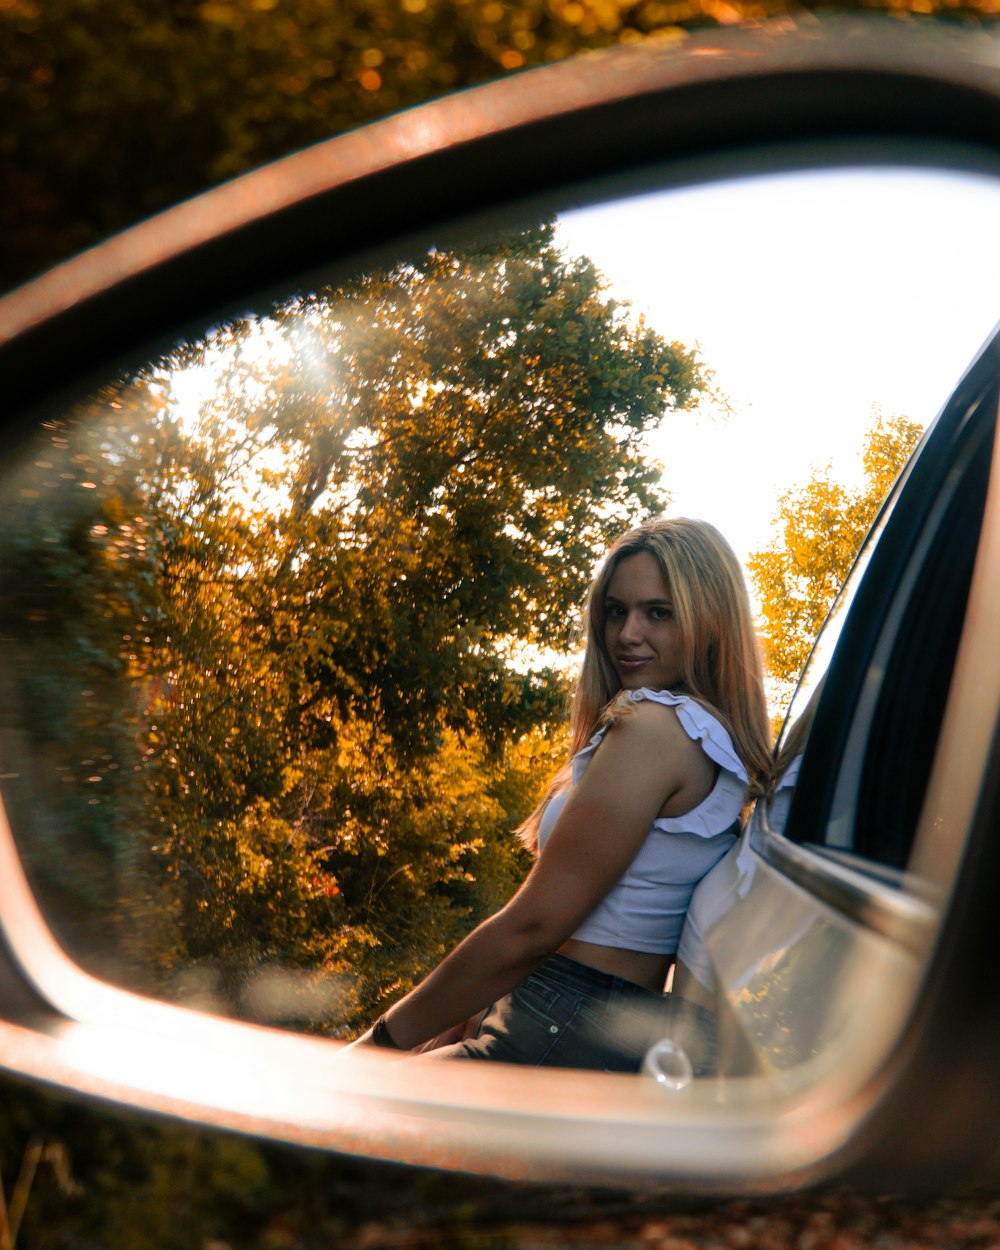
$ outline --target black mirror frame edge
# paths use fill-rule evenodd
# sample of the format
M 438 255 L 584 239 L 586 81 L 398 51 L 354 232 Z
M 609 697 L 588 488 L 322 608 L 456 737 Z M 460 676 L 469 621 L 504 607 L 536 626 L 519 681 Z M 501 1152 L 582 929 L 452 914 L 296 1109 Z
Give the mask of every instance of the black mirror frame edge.
M 79 384 L 86 375 L 259 293 L 337 258 L 337 240 L 349 239 L 352 256 L 455 216 L 474 215 L 597 177 L 625 175 L 645 165 L 719 157 L 753 166 L 753 151 L 834 142 L 963 150 L 969 167 L 1000 163 L 1000 40 L 951 26 L 877 18 L 823 21 L 807 16 L 754 30 L 711 31 L 682 42 L 592 55 L 434 103 L 301 153 L 170 211 L 57 269 L 0 302 L 0 375 L 8 414 L 3 438 L 9 448 L 39 400 Z M 807 1142 L 772 1142 L 751 1117 L 728 1124 L 729 1146 L 711 1163 L 722 1140 L 677 1116 L 674 1131 L 692 1130 L 690 1166 L 662 1169 L 655 1151 L 662 1124 L 631 1124 L 640 1148 L 619 1164 L 623 1175 L 692 1192 L 764 1192 L 843 1177 L 864 1185 L 927 1190 L 997 1164 L 998 1150 L 983 1160 L 983 1144 L 994 1140 L 1000 1077 L 994 1060 L 1000 1020 L 1000 916 L 992 892 L 1000 873 L 1000 847 L 988 835 L 1000 822 L 1000 764 L 993 760 L 976 803 L 969 846 L 924 992 L 898 1052 Z M 600 1150 L 566 1152 L 567 1139 L 534 1117 L 534 1139 L 518 1134 L 483 1147 L 477 1156 L 455 1155 L 475 1131 L 475 1110 L 430 1108 L 434 1131 L 396 1113 L 406 1102 L 390 1078 L 382 1107 L 356 1102 L 343 1078 L 330 1081 L 341 1118 L 333 1128 L 277 1097 L 261 1105 L 230 1106 L 220 1092 L 149 1084 L 148 1073 L 96 1076 L 74 1056 L 74 1003 L 91 994 L 90 1021 L 107 1005 L 107 1030 L 127 997 L 60 967 L 58 951 L 50 952 L 53 975 L 77 977 L 65 999 L 50 991 L 20 947 L 19 918 L 32 925 L 30 897 L 13 899 L 9 880 L 0 887 L 0 1068 L 62 1089 L 234 1129 L 333 1149 L 497 1173 L 608 1178 L 615 1131 Z M 226 1045 L 257 1047 L 258 1076 L 269 1054 L 319 1055 L 315 1043 L 197 1019 L 187 1032 Z M 589 1111 L 581 1078 L 566 1074 L 565 1096 L 584 1096 L 576 1115 Z M 169 1023 L 188 1014 L 146 1003 L 143 1008 Z M 499 1102 L 515 1087 L 494 1073 L 489 1084 Z M 530 1168 L 516 1154 L 529 1147 Z

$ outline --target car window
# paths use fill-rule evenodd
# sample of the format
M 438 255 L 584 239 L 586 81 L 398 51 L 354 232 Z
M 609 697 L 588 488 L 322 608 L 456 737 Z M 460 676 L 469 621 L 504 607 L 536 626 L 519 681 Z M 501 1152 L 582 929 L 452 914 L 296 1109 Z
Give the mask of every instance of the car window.
M 938 738 L 966 606 L 985 505 L 996 416 L 996 391 L 991 382 L 969 405 L 967 391 L 960 391 L 927 439 L 883 513 L 857 563 L 826 629 L 833 638 L 819 640 L 783 738 L 778 781 L 771 803 L 769 824 L 794 840 L 849 857 L 849 863 L 897 884 L 906 869 Z

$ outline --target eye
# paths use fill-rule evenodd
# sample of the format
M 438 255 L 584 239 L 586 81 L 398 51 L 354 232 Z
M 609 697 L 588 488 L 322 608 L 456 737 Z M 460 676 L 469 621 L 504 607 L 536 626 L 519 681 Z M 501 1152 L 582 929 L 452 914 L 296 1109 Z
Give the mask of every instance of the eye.
M 606 604 L 605 609 L 605 620 L 622 618 L 625 614 L 625 610 L 623 606 L 618 604 Z
M 658 606 L 651 608 L 650 613 L 653 620 L 658 622 L 667 621 L 673 619 L 673 608 L 670 606 Z

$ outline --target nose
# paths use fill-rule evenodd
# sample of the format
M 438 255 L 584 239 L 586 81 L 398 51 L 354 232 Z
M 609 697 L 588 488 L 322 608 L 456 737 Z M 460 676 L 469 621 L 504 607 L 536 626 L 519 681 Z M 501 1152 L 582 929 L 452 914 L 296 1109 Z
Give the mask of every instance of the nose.
M 642 641 L 643 633 L 642 629 L 643 619 L 641 612 L 633 610 L 628 612 L 624 620 L 619 640 L 626 645 L 633 645 Z

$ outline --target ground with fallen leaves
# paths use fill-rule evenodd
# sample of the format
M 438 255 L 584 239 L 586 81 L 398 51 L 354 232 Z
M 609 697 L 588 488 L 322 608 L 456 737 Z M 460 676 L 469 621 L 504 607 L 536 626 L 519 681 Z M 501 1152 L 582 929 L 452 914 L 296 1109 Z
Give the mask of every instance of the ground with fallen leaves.
M 726 1201 L 683 1209 L 670 1209 L 671 1204 L 655 1197 L 607 1199 L 607 1210 L 594 1210 L 594 1196 L 580 1193 L 577 1216 L 572 1215 L 572 1195 L 565 1195 L 563 1209 L 549 1212 L 531 1210 L 533 1200 L 525 1193 L 526 1216 L 520 1219 L 485 1210 L 468 1210 L 467 1218 L 441 1223 L 429 1209 L 423 1219 L 418 1212 L 398 1212 L 384 1220 L 371 1220 L 338 1241 L 338 1250 L 560 1250 L 564 1247 L 600 1247 L 604 1250 L 1000 1250 L 1000 1200 L 977 1198 L 918 1201 L 844 1193 L 749 1202 Z

